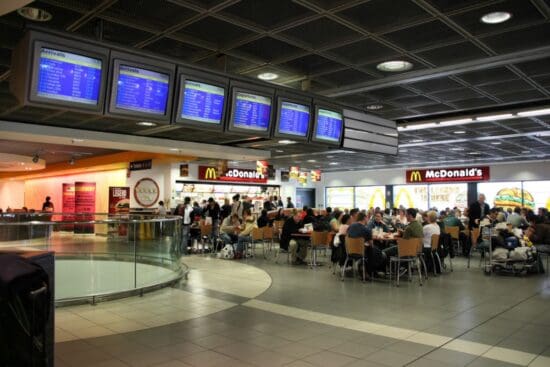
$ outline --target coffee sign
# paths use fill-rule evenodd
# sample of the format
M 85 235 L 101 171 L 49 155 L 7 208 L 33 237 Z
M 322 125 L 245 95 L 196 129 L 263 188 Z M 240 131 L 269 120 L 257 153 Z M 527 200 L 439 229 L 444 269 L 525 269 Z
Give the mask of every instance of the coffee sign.
M 490 177 L 489 166 L 471 166 L 469 167 L 437 168 L 431 169 L 415 169 L 406 171 L 406 183 L 421 183 L 444 182 L 465 182 L 484 181 L 488 181 Z
M 216 181 L 236 182 L 255 183 L 267 183 L 267 179 L 266 175 L 260 173 L 256 170 L 235 168 L 229 168 L 220 174 L 219 175 L 216 167 L 208 166 L 199 166 L 199 180 Z

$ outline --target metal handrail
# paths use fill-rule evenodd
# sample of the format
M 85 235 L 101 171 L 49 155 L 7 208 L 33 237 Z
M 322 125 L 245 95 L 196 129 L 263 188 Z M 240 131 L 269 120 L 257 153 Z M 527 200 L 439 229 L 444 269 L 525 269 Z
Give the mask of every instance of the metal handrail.
M 62 220 L 56 221 L 35 221 L 13 222 L 2 222 L 0 218 L 0 226 L 25 225 L 43 225 L 86 224 L 129 224 L 152 223 L 175 222 L 183 220 L 181 216 L 169 216 L 167 215 L 162 217 L 149 219 L 110 219 L 94 220 L 66 221 Z M 94 216 L 97 214 L 82 214 L 82 216 Z M 74 214 L 70 214 L 71 216 L 75 216 Z

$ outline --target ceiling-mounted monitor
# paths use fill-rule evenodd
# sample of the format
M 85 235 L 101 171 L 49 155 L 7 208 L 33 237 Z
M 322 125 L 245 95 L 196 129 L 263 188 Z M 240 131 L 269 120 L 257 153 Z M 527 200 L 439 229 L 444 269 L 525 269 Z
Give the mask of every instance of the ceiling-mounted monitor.
M 293 97 L 279 96 L 277 100 L 277 107 L 276 122 L 274 132 L 274 136 L 281 138 L 285 138 L 303 140 L 307 140 L 309 136 L 311 123 L 311 101 L 305 98 Z
M 60 39 L 54 36 L 31 31 L 19 43 L 13 53 L 13 62 L 10 84 L 11 91 L 22 104 L 48 108 L 68 109 L 82 112 L 103 113 L 105 90 L 108 66 L 109 51 L 101 47 L 71 40 Z
M 273 91 L 268 88 L 253 86 L 249 88 L 239 86 L 232 89 L 231 114 L 228 126 L 228 130 L 234 132 L 238 132 L 261 137 L 269 137 L 271 130 L 271 124 L 273 112 Z
M 340 146 L 342 139 L 344 127 L 344 121 L 342 111 L 333 107 L 322 105 L 315 105 L 315 114 L 314 127 L 311 140 L 320 143 Z
M 227 96 L 227 79 L 204 73 L 194 71 L 189 69 L 178 68 L 179 81 L 177 97 L 177 108 L 175 114 L 175 122 L 179 124 L 196 127 L 203 129 L 223 130 L 225 117 Z
M 175 65 L 152 59 L 145 59 L 131 55 L 119 54 L 113 52 L 111 56 L 112 62 L 111 85 L 111 92 L 108 111 L 111 114 L 132 117 L 139 119 L 170 123 L 175 70 Z

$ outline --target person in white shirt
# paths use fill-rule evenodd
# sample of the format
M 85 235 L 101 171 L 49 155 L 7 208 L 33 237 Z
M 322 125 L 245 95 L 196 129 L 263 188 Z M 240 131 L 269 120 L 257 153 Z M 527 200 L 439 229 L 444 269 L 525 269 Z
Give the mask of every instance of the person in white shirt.
M 190 230 L 192 222 L 191 213 L 194 211 L 191 205 L 191 201 L 190 197 L 184 197 L 184 203 L 177 206 L 174 214 L 182 217 L 182 239 L 179 250 L 180 254 L 186 254 L 187 252 L 188 243 L 190 234 Z
M 158 205 L 159 205 L 157 209 L 157 213 L 159 217 L 165 217 L 167 213 L 166 206 L 165 208 L 164 203 L 163 201 L 159 201 Z
M 434 211 L 429 211 L 427 214 L 427 218 L 428 224 L 423 227 L 423 249 L 424 257 L 429 272 L 435 264 L 432 264 L 431 247 L 432 235 L 437 234 L 435 235 L 440 235 L 441 233 L 440 227 L 437 223 L 437 213 Z

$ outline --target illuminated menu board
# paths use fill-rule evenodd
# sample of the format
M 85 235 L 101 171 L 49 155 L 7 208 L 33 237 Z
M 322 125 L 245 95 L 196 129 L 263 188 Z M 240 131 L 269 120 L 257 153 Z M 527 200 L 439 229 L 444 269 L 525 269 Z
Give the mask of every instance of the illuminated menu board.
M 343 209 L 347 208 L 349 209 L 354 208 L 354 187 L 327 187 L 326 190 L 326 207 L 336 208 Z
M 242 92 L 236 92 L 235 97 L 235 105 L 233 117 L 233 127 L 250 130 L 267 131 L 269 127 L 271 112 L 271 98 Z
M 333 142 L 339 142 L 342 134 L 343 123 L 343 119 L 341 114 L 337 112 L 319 108 L 317 114 L 317 120 L 315 136 L 317 140 L 318 139 Z
M 428 185 L 394 185 L 393 189 L 394 207 L 417 208 L 415 209 L 428 210 Z
M 309 106 L 283 101 L 281 104 L 281 108 L 279 118 L 278 132 L 282 134 L 294 135 L 304 137 L 306 137 L 308 132 L 310 116 L 310 110 Z
M 221 87 L 204 83 L 186 80 L 184 86 L 181 114 L 180 118 L 212 124 L 220 124 L 223 118 L 223 114 L 225 95 L 225 90 Z
M 37 96 L 57 100 L 93 105 L 97 105 L 99 101 L 102 71 L 102 60 L 72 53 L 46 48 L 41 48 L 40 52 L 38 73 Z
M 141 68 L 125 65 L 120 65 L 117 84 L 116 107 L 122 109 L 153 114 L 162 115 L 166 114 L 169 88 L 169 75 Z
M 355 187 L 355 204 L 357 208 L 364 209 L 368 209 L 378 207 L 384 209 L 386 204 L 385 191 L 385 186 L 364 186 L 362 187 Z

